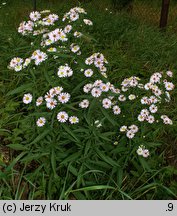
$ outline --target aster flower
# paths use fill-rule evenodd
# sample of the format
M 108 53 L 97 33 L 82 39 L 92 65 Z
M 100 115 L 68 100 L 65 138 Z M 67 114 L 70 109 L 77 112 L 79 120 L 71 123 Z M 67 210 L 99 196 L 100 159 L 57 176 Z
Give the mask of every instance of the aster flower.
M 55 99 L 51 99 L 51 100 L 47 102 L 46 107 L 47 105 L 47 108 L 51 109 L 51 110 L 55 108 L 57 104 L 57 101 Z
M 118 105 L 114 105 L 116 106 L 113 106 L 113 112 L 115 115 L 119 115 L 121 112 L 121 110 L 119 106 Z
M 127 131 L 127 126 L 123 125 L 125 126 L 121 126 L 120 128 L 120 132 L 124 132 Z
M 37 11 L 34 11 L 30 13 L 30 18 L 32 21 L 36 21 L 40 19 L 41 18 L 41 14 Z
M 126 134 L 126 136 L 130 139 L 132 139 L 135 135 L 136 134 L 131 131 L 133 130 L 128 130 Z
M 91 92 L 92 96 L 96 98 L 100 97 L 102 93 L 100 89 L 95 87 L 91 90 Z
M 23 99 L 23 103 L 28 104 L 32 102 L 32 96 L 29 92 L 28 94 L 24 94 Z
M 46 121 L 47 120 L 43 117 L 40 117 L 37 121 L 36 123 L 38 127 L 43 127 L 45 125 Z
M 148 123 L 152 124 L 155 120 L 154 116 L 151 115 L 150 114 L 147 118 Z
M 80 47 L 79 46 L 75 44 L 71 44 L 70 47 L 71 51 L 74 53 L 78 52 L 80 49 Z
M 144 148 L 146 147 L 142 145 L 140 145 L 137 150 L 137 154 L 140 156 L 144 156 L 142 157 L 147 158 L 149 155 L 149 150 Z
M 93 25 L 93 22 L 91 20 L 87 19 L 83 19 L 84 23 L 87 25 Z
M 118 98 L 118 100 L 124 102 L 122 101 L 126 101 L 126 97 L 124 95 L 120 95 Z
M 170 82 L 166 82 L 165 85 L 166 90 L 169 91 L 173 90 L 174 88 L 174 84 Z
M 65 92 L 61 93 L 58 95 L 58 101 L 62 103 L 63 104 L 68 102 L 70 98 L 70 94 L 68 93 L 63 93 Z
M 83 90 L 85 93 L 89 93 L 91 90 L 93 86 L 92 84 L 86 84 L 83 88 Z
M 62 123 L 66 122 L 68 119 L 68 114 L 64 111 L 62 111 L 58 113 L 57 116 L 58 121 Z
M 109 84 L 101 83 L 100 86 L 101 91 L 104 92 L 108 92 L 109 90 Z
M 138 114 L 138 121 L 142 122 L 146 120 L 145 119 L 146 117 L 140 114 L 139 116 Z
M 48 92 L 44 97 L 46 102 L 50 102 L 53 98 L 53 95 Z
M 77 31 L 74 32 L 74 37 L 77 37 L 78 38 L 82 36 L 82 33 Z
M 71 116 L 70 118 L 69 116 L 69 121 L 71 124 L 75 124 L 79 123 L 79 118 L 75 116 Z
M 156 105 L 152 104 L 149 108 L 150 112 L 152 113 L 156 113 L 158 109 L 158 107 Z
M 71 25 L 67 25 L 64 29 L 64 33 L 68 33 L 72 30 L 72 26 Z
M 87 77 L 91 77 L 93 74 L 93 70 L 92 69 L 88 69 L 84 71 L 84 75 Z
M 131 94 L 128 96 L 129 100 L 133 100 L 137 97 L 135 95 Z
M 139 146 L 139 148 L 137 150 L 137 154 L 140 156 L 144 155 L 143 154 L 143 148 Z
M 105 109 L 107 109 L 111 108 L 112 104 L 111 100 L 107 98 L 105 98 L 102 100 L 102 104 Z
M 43 101 L 43 97 L 41 96 L 37 98 L 36 102 L 36 106 L 40 106 L 41 105 Z
M 143 152 L 142 156 L 145 158 L 147 158 L 149 155 L 149 150 L 148 149 L 144 149 Z
M 138 131 L 138 127 L 136 125 L 133 125 L 129 126 L 129 128 L 133 133 L 137 133 Z
M 89 104 L 89 101 L 86 99 L 85 99 L 79 103 L 79 106 L 82 108 L 88 108 Z
M 173 77 L 173 72 L 172 71 L 168 71 L 166 72 L 167 76 L 172 77 Z

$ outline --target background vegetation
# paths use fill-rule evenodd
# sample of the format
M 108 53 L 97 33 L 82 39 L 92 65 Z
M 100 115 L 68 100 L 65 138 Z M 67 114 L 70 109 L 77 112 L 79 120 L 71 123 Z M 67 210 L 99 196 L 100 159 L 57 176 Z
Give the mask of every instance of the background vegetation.
M 0 90 L 1 94 L 0 101 L 1 106 L 0 113 L 0 198 L 3 199 L 177 199 L 177 135 L 177 129 L 176 125 L 177 117 L 177 110 L 176 106 L 177 90 L 173 94 L 173 101 L 172 105 L 163 108 L 168 111 L 174 122 L 172 127 L 163 128 L 150 132 L 153 139 L 150 145 L 157 146 L 156 150 L 148 160 L 142 160 L 137 157 L 125 159 L 126 163 L 122 166 L 119 165 L 121 158 L 121 148 L 114 148 L 113 143 L 108 142 L 107 148 L 96 152 L 91 143 L 76 154 L 72 154 L 72 149 L 53 155 L 50 147 L 38 149 L 34 152 L 28 152 L 30 151 L 27 147 L 19 145 L 27 136 L 19 126 L 19 124 L 25 114 L 18 96 L 11 93 L 19 84 L 23 83 L 23 78 L 15 76 L 14 72 L 7 69 L 8 62 L 15 56 L 23 53 L 31 48 L 30 44 L 22 37 L 17 32 L 17 28 L 20 22 L 26 18 L 26 17 L 33 8 L 32 1 L 26 0 L 8 0 L 6 5 L 1 4 L 5 1 L 0 1 L 1 6 L 0 11 L 0 72 L 1 76 L 0 85 Z M 164 32 L 159 31 L 157 25 L 146 20 L 141 16 L 123 11 L 117 11 L 113 6 L 111 1 L 105 0 L 86 1 L 82 0 L 81 5 L 88 11 L 89 15 L 94 22 L 92 36 L 97 40 L 96 47 L 98 51 L 103 52 L 111 66 L 110 80 L 114 83 L 118 82 L 125 76 L 137 75 L 145 79 L 154 72 L 164 70 L 171 70 L 175 73 L 174 78 L 174 84 L 177 80 L 176 75 L 177 37 L 175 30 L 177 25 L 173 20 L 173 25 L 169 25 L 168 29 Z M 48 9 L 61 14 L 72 7 L 80 4 L 77 1 L 37 0 L 37 4 L 38 10 Z M 43 134 L 35 140 L 31 144 L 49 146 L 51 143 L 51 137 Z M 51 152 L 51 155 L 46 155 L 47 150 Z M 175 9 L 175 0 L 172 4 Z M 149 7 L 148 4 L 143 7 Z M 145 15 L 146 19 L 150 17 Z

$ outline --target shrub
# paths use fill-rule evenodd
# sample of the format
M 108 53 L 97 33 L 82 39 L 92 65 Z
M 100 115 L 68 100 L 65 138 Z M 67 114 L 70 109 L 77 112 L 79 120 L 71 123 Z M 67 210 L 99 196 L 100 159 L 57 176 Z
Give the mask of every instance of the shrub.
M 9 69 L 14 70 L 17 76 L 23 80 L 23 84 L 8 94 L 13 95 L 17 95 L 23 102 L 21 109 L 24 114 L 24 118 L 19 123 L 19 129 L 23 136 L 23 140 L 19 145 L 18 140 L 12 140 L 11 147 L 18 150 L 23 150 L 25 155 L 22 161 L 28 163 L 35 160 L 43 167 L 50 181 L 54 181 L 53 189 L 54 193 L 59 190 L 62 198 L 65 196 L 57 185 L 61 171 L 65 170 L 65 166 L 74 176 L 79 176 L 80 168 L 82 163 L 88 162 L 85 166 L 91 170 L 97 167 L 101 167 L 102 171 L 107 168 L 107 164 L 117 170 L 121 167 L 124 169 L 128 166 L 131 159 L 140 156 L 141 162 L 145 168 L 147 165 L 144 159 L 155 152 L 155 147 L 152 140 L 154 135 L 166 125 L 172 125 L 173 123 L 168 114 L 163 112 L 163 107 L 165 103 L 169 103 L 171 91 L 174 89 L 174 85 L 171 81 L 173 74 L 171 71 L 157 72 L 152 75 L 149 80 L 142 80 L 136 76 L 127 77 L 118 83 L 112 84 L 109 80 L 109 66 L 108 62 L 102 53 L 95 50 L 94 39 L 89 33 L 92 29 L 93 22 L 86 17 L 87 13 L 84 9 L 76 7 L 65 14 L 60 21 L 58 14 L 52 14 L 48 11 L 34 12 L 30 13 L 30 20 L 22 22 L 17 31 L 28 39 L 31 44 L 31 49 L 21 57 L 16 57 L 12 59 L 9 65 Z M 78 178 L 77 187 L 82 183 Z M 112 157 L 106 156 L 109 151 Z M 72 181 L 66 183 L 72 185 Z

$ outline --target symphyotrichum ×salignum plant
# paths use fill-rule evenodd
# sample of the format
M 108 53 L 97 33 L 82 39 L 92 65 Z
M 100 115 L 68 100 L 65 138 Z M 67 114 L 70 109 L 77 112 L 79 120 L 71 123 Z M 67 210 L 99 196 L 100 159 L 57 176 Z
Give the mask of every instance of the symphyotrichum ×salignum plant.
M 126 78 L 121 82 L 112 84 L 109 80 L 109 65 L 104 55 L 96 50 L 94 45 L 95 39 L 91 37 L 90 31 L 92 30 L 93 22 L 87 18 L 87 13 L 83 8 L 75 7 L 62 17 L 49 11 L 31 12 L 29 16 L 30 20 L 22 22 L 18 28 L 18 32 L 29 39 L 32 50 L 22 56 L 13 58 L 9 64 L 9 68 L 17 72 L 17 76 L 23 76 L 26 88 L 21 87 L 23 94 L 22 98 L 27 107 L 26 111 L 28 120 L 35 121 L 38 132 L 42 134 L 43 130 L 49 129 L 56 130 L 59 134 L 63 129 L 66 133 L 65 136 L 69 136 L 72 142 L 82 142 L 85 136 L 92 138 L 92 134 L 105 141 L 114 143 L 116 149 L 116 144 L 131 142 L 135 139 L 135 144 L 137 154 L 146 158 L 149 156 L 149 151 L 142 141 L 151 128 L 158 127 L 163 124 L 168 125 L 172 125 L 173 123 L 168 114 L 163 112 L 163 105 L 170 102 L 170 93 L 174 89 L 174 85 L 171 81 L 173 74 L 171 71 L 163 72 L 156 72 L 150 76 L 149 80 L 143 82 L 137 75 Z M 110 139 L 104 136 L 105 134 L 109 135 Z M 59 138 L 64 139 L 64 137 Z

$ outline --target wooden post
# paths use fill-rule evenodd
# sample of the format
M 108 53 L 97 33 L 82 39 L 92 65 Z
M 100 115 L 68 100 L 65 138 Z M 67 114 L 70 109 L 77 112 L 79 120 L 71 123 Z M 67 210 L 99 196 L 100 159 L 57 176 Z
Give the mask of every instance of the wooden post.
M 36 0 L 33 0 L 33 10 L 36 11 L 37 7 Z
M 162 6 L 161 13 L 160 24 L 160 28 L 165 28 L 167 26 L 168 16 L 170 1 L 171 0 L 162 0 Z

